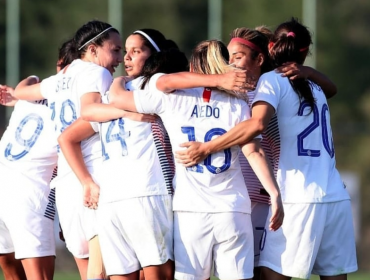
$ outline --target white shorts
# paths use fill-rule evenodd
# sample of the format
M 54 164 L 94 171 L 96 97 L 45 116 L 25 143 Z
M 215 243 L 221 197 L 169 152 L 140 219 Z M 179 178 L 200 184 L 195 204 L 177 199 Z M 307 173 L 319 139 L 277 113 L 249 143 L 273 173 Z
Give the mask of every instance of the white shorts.
M 5 254 L 12 253 L 14 252 L 14 248 L 12 240 L 9 232 L 3 220 L 1 213 L 0 214 L 0 254 Z
M 89 257 L 88 241 L 96 235 L 97 235 L 97 210 L 93 210 L 88 208 L 83 205 L 83 188 L 74 173 L 71 173 L 62 178 L 56 177 L 53 181 L 56 191 L 56 205 L 61 226 L 65 240 L 66 246 L 73 256 L 79 258 L 85 258 Z
M 220 213 L 210 213 L 182 212 L 176 211 L 174 214 L 174 241 L 175 263 L 175 278 L 179 280 L 203 280 L 211 277 L 212 264 L 214 267 L 214 275 L 221 279 L 245 279 L 253 277 L 253 232 L 250 214 L 236 212 Z
M 285 217 L 281 229 L 274 232 L 267 230 L 265 238 L 262 244 L 260 260 L 259 265 L 269 268 L 283 275 L 298 278 L 309 279 L 311 273 L 324 276 L 331 276 L 353 272 L 357 270 L 356 249 L 350 201 L 347 200 L 338 202 L 315 204 L 284 204 Z M 270 211 L 268 219 L 272 216 Z
M 48 197 L 50 190 L 41 192 L 37 190 L 37 186 L 31 185 L 32 181 L 20 176 L 15 178 L 12 185 L 7 185 L 7 192 L 3 187 L 0 191 L 1 200 L 0 205 L 0 253 L 9 253 L 14 252 L 17 259 L 42 257 L 49 256 L 55 256 L 54 221 L 45 215 L 49 200 Z M 31 188 L 35 188 L 37 192 L 32 196 L 26 195 Z M 23 193 L 21 189 L 27 189 Z
M 254 266 L 257 267 L 258 265 L 260 254 L 260 250 L 262 238 L 263 234 L 264 235 L 266 220 L 267 217 L 269 212 L 270 205 L 265 203 L 256 202 L 252 202 L 251 207 L 251 217 L 253 230 L 254 242 Z
M 160 265 L 165 263 L 169 260 L 173 260 L 173 225 L 172 196 L 168 195 L 151 196 L 134 198 L 99 205 L 99 238 L 103 259 L 106 269 L 107 275 L 123 275 L 131 273 L 138 270 L 142 267 L 153 265 Z

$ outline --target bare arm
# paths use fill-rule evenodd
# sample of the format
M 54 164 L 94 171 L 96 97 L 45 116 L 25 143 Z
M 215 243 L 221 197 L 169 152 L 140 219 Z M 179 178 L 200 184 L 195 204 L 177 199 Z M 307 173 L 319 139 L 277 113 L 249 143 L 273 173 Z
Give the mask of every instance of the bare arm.
M 302 78 L 308 79 L 319 85 L 322 89 L 327 98 L 333 97 L 337 92 L 337 88 L 335 84 L 326 76 L 322 73 L 311 67 L 301 65 L 293 62 L 291 63 L 286 63 L 282 66 L 276 69 L 277 72 L 282 73 L 282 76 L 287 77 L 292 80 Z
M 154 122 L 157 117 L 153 115 L 148 114 L 144 114 L 123 110 L 118 108 L 113 104 L 94 103 L 85 107 L 82 115 L 81 113 L 81 118 L 87 121 L 101 122 L 105 122 L 116 119 L 121 118 L 126 118 L 130 119 L 134 121 L 145 122 Z M 119 98 L 115 100 L 120 104 Z
M 41 95 L 40 87 L 40 85 L 38 82 L 38 78 L 35 77 L 37 76 L 29 76 L 20 82 L 16 87 L 13 93 L 13 95 L 16 99 L 33 101 L 34 100 L 40 100 L 45 98 Z
M 237 145 L 243 145 L 262 133 L 267 126 L 275 111 L 271 105 L 265 102 L 257 102 L 252 109 L 252 117 L 249 119 L 240 123 L 226 133 L 208 142 L 203 143 L 197 142 L 185 142 L 179 146 L 184 147 L 188 149 L 177 151 L 175 155 L 177 161 L 188 167 L 192 166 L 205 159 L 208 155 L 231 147 Z
M 158 90 L 169 93 L 177 89 L 182 89 L 198 87 L 220 87 L 229 90 L 239 91 L 239 92 L 254 88 L 254 85 L 246 84 L 247 76 L 246 71 L 240 70 L 233 71 L 223 74 L 213 75 L 209 75 L 186 72 L 182 72 L 178 73 L 164 75 L 158 78 L 156 85 Z
M 109 103 L 118 108 L 123 109 L 134 112 L 137 112 L 137 110 L 134 99 L 133 92 L 131 91 L 127 91 L 125 87 L 125 78 L 123 77 L 117 77 L 119 78 L 115 78 L 109 89 Z
M 86 121 L 102 122 L 106 122 L 112 120 L 120 118 L 128 118 L 135 121 L 148 122 L 153 122 L 156 120 L 156 116 L 151 115 L 147 114 L 142 114 L 123 110 L 113 104 L 105 104 L 101 103 L 100 94 L 98 95 L 94 93 L 88 93 L 81 97 L 82 102 L 84 102 L 84 106 L 81 106 L 81 118 Z
M 96 209 L 99 197 L 99 186 L 95 184 L 95 183 L 85 164 L 82 153 L 81 146 L 81 141 L 93 135 L 95 132 L 89 123 L 79 118 L 72 124 L 66 128 L 63 132 L 58 138 L 58 142 L 63 153 L 69 165 L 76 175 L 84 189 L 84 200 L 83 202 L 85 206 Z
M 283 223 L 284 213 L 280 191 L 271 168 L 266 158 L 265 154 L 263 150 L 260 146 L 259 140 L 252 140 L 243 146 L 242 149 L 243 153 L 247 159 L 251 166 L 254 172 L 260 181 L 263 186 L 270 196 L 271 200 L 272 214 L 270 221 L 269 229 L 274 231 L 278 229 Z

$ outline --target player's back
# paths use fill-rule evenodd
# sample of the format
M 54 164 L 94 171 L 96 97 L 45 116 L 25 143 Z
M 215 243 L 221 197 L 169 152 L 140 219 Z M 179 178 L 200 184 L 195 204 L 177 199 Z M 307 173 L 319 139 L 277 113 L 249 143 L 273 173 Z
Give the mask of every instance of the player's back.
M 308 102 L 300 100 L 298 94 L 294 91 L 287 78 L 282 77 L 273 71 L 263 75 L 257 87 L 258 93 L 253 102 L 266 101 L 276 108 L 277 117 L 279 125 L 279 134 L 281 145 L 279 164 L 279 169 L 277 175 L 277 180 L 281 190 L 283 201 L 288 202 L 315 202 L 334 201 L 348 198 L 348 194 L 344 189 L 344 185 L 336 168 L 335 155 L 330 122 L 330 116 L 329 109 L 326 98 L 321 88 L 312 82 L 311 87 L 315 101 L 313 108 L 311 108 Z
M 0 142 L 0 164 L 5 167 L 15 170 L 26 177 L 45 186 L 49 184 L 51 177 L 57 161 L 57 143 L 54 131 L 54 125 L 50 118 L 51 111 L 46 100 L 31 102 L 19 100 L 16 104 L 10 119 L 9 124 Z M 2 177 L 7 176 L 10 174 L 3 174 Z
M 177 163 L 174 184 L 175 188 L 174 205 L 174 211 L 219 212 L 230 212 L 234 211 L 250 213 L 250 201 L 240 168 L 238 157 L 241 148 L 236 146 L 208 156 L 204 162 L 190 168 L 186 168 Z M 171 143 L 174 152 L 179 149 L 180 144 L 189 141 L 206 142 L 223 134 L 240 122 L 250 117 L 250 109 L 245 101 L 231 96 L 218 90 L 212 90 L 205 88 L 196 88 L 187 90 L 177 90 L 174 94 L 164 95 L 163 102 L 163 110 L 160 115 L 170 136 Z

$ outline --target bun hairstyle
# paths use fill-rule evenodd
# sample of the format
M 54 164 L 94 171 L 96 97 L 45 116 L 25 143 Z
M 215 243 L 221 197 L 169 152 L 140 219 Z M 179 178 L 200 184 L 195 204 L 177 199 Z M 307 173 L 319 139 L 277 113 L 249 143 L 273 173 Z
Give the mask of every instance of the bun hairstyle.
M 78 29 L 73 38 L 74 46 L 73 50 L 77 55 L 78 58 L 81 58 L 86 51 L 88 46 L 93 43 L 98 46 L 102 46 L 104 42 L 109 39 L 109 34 L 112 32 L 119 34 L 119 32 L 109 24 L 98 20 L 94 20 L 88 22 Z
M 302 25 L 296 18 L 292 18 L 291 20 L 283 23 L 278 26 L 275 31 L 271 39 L 270 50 L 270 56 L 273 61 L 274 66 L 277 67 L 281 66 L 285 62 L 293 61 L 298 63 L 303 64 L 306 57 L 308 53 L 310 45 L 312 44 L 311 34 L 306 26 Z
M 278 26 L 275 31 L 270 43 L 270 55 L 271 61 L 274 67 L 278 67 L 287 62 L 295 62 L 299 64 L 303 64 L 309 51 L 309 47 L 312 43 L 311 34 L 306 26 L 302 25 L 296 18 L 292 18 L 291 20 L 283 23 Z M 307 79 L 296 79 L 294 80 L 289 80 L 293 88 L 300 98 L 308 102 L 312 111 L 314 108 L 315 100 L 312 93 L 311 84 Z

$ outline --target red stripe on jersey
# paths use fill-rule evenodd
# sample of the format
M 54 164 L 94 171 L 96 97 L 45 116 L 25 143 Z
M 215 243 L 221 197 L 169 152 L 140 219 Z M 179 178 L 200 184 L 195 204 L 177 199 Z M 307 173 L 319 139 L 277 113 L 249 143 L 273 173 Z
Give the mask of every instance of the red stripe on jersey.
M 204 88 L 203 95 L 203 101 L 208 103 L 210 101 L 211 95 L 211 89 L 207 88 Z

